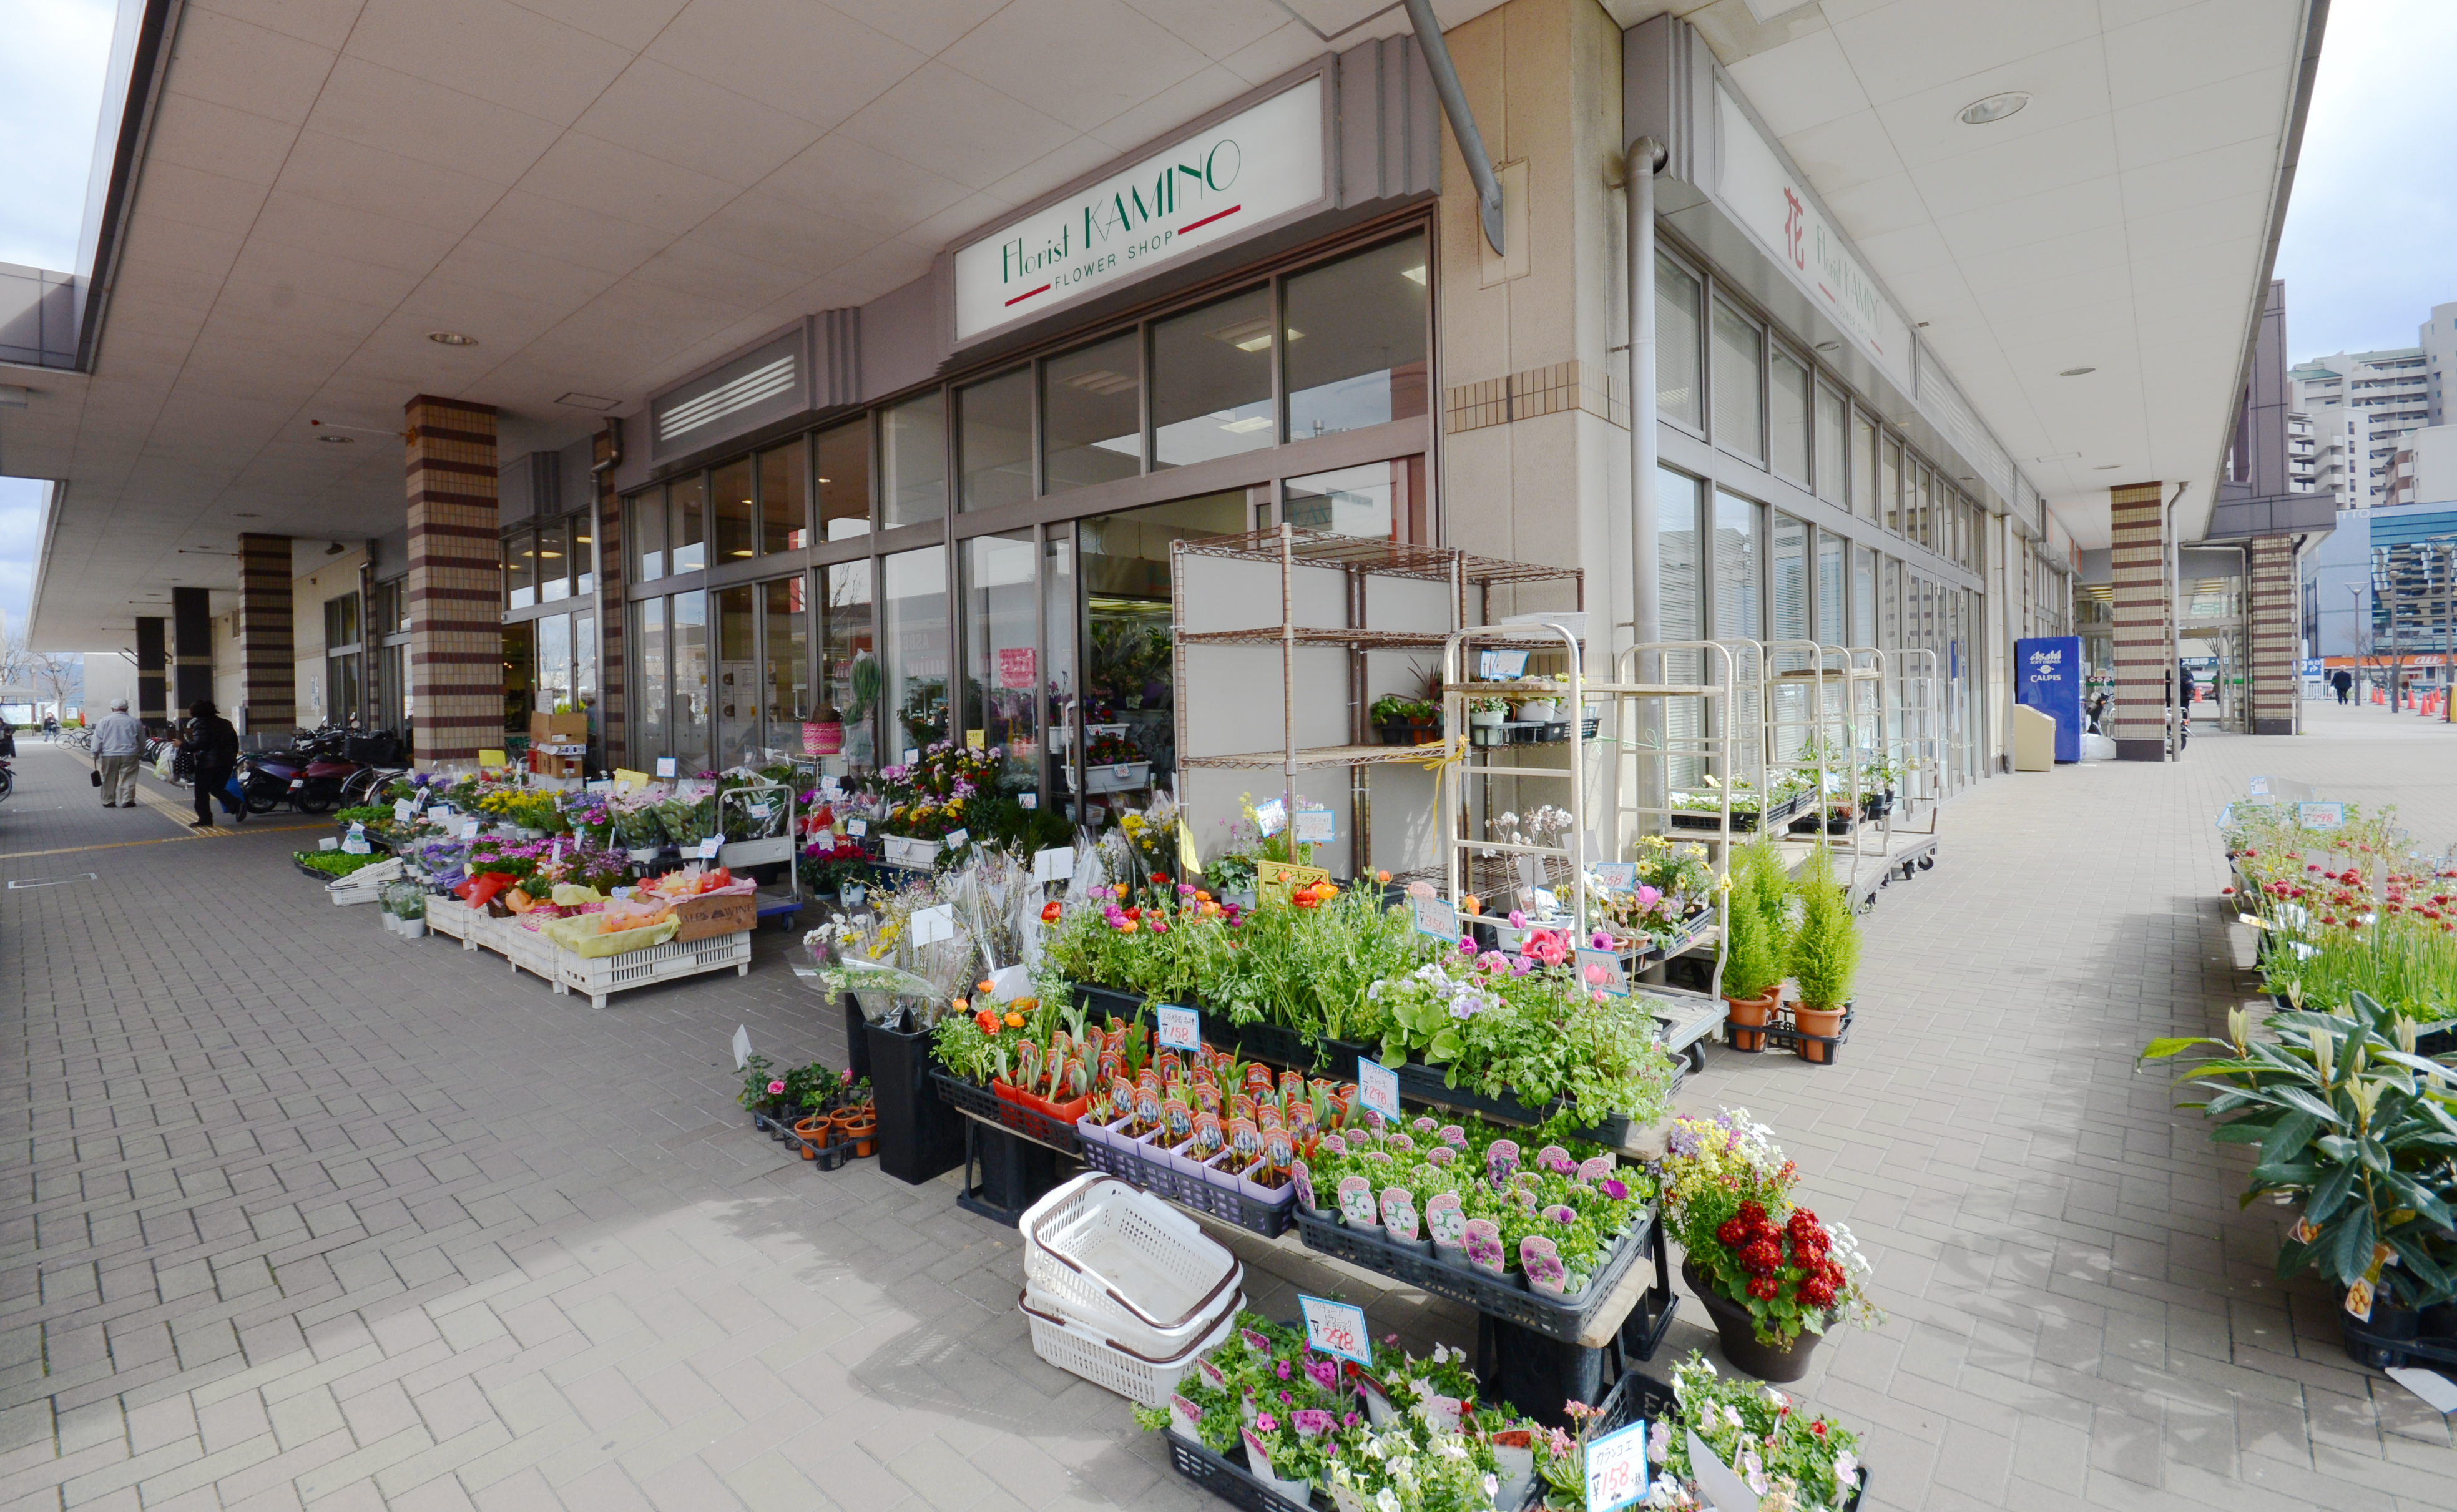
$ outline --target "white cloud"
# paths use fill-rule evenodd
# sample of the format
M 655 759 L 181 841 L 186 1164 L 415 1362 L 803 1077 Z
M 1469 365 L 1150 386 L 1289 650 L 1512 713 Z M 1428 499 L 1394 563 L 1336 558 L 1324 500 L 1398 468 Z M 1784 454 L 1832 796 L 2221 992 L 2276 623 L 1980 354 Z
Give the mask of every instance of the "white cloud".
M 74 268 L 89 173 L 94 158 L 100 103 L 117 7 L 110 0 L 6 0 L 0 50 L 0 163 L 8 164 L 5 191 L 0 191 L 0 260 L 68 272 Z
M 2331 10 L 2276 273 L 2286 280 L 2289 360 L 2331 352 L 2412 345 L 2432 303 L 2457 300 L 2457 93 L 2447 82 L 2448 60 L 2457 56 L 2457 8 L 2443 0 L 2340 0 Z

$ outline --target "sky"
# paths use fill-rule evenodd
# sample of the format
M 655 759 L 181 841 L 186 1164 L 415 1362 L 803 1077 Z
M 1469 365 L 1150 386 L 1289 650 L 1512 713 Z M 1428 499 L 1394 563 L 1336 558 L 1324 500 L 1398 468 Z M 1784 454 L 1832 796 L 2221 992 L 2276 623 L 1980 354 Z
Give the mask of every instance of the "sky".
M 2286 280 L 2287 343 L 2291 362 L 2336 352 L 2411 346 L 2433 303 L 2457 300 L 2457 92 L 2447 84 L 2448 63 L 2457 56 L 2457 5 L 2447 0 L 2338 0 L 2332 7 L 2275 275 Z

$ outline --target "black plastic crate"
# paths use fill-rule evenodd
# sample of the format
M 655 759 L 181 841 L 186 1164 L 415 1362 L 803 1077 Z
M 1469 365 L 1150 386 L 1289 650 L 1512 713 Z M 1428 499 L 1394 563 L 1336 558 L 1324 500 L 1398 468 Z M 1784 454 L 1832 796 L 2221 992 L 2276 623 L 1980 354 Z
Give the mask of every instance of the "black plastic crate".
M 1580 1297 L 1553 1299 L 1466 1264 L 1456 1264 L 1347 1228 L 1334 1217 L 1324 1218 L 1299 1206 L 1293 1212 L 1303 1243 L 1311 1249 L 1390 1276 L 1407 1286 L 1453 1299 L 1549 1338 L 1575 1342 L 1586 1332 L 1641 1253 L 1652 1253 L 1661 1241 L 1653 1209 L 1647 1209 Z
M 1829 1036 L 1812 1034 L 1798 1028 L 1792 1015 L 1786 1011 L 1779 1011 L 1772 1022 L 1763 1026 L 1740 1025 L 1725 1020 L 1724 1038 L 1726 1047 L 1741 1053 L 1763 1053 L 1765 1048 L 1775 1046 L 1793 1048 L 1806 1042 L 1827 1046 L 1826 1059 L 1807 1064 L 1831 1066 L 1839 1059 L 1839 1047 L 1848 1042 L 1856 1011 L 1847 1006 L 1836 1034 Z M 1753 1033 L 1761 1036 L 1765 1043 L 1754 1049 L 1740 1048 L 1734 1042 L 1735 1033 Z
M 1050 1115 L 1039 1109 L 1000 1098 L 993 1090 L 933 1069 L 929 1075 L 940 1099 L 964 1113 L 980 1121 L 1013 1131 L 1068 1156 L 1081 1158 L 1082 1143 L 1074 1124 Z

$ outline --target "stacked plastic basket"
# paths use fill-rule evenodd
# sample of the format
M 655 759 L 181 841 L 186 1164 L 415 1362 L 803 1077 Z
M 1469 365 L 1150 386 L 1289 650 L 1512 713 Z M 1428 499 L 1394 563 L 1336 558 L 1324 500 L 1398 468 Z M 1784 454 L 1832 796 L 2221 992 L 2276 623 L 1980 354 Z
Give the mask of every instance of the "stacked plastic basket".
M 1146 1406 L 1161 1406 L 1201 1356 L 1224 1340 L 1244 1302 L 1242 1263 L 1165 1201 L 1109 1175 L 1090 1171 L 1057 1188 L 1024 1213 L 1021 1222 L 1027 1283 L 1019 1304 L 1029 1323 L 1036 1352 L 1046 1360 Z

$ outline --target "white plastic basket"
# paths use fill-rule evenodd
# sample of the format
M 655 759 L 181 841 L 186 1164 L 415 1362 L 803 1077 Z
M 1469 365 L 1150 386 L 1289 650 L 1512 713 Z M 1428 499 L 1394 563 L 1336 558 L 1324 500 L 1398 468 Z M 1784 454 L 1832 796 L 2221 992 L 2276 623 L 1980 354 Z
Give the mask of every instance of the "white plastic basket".
M 738 975 L 747 974 L 753 951 L 750 931 L 742 931 L 688 942 L 674 942 L 608 957 L 588 958 L 558 948 L 553 950 L 550 969 L 558 990 L 588 995 L 594 1007 L 603 1007 L 608 994 L 676 978 L 733 967 Z
M 1146 1407 L 1160 1407 L 1194 1367 L 1197 1358 L 1224 1342 L 1233 1327 L 1236 1311 L 1234 1304 L 1224 1310 L 1215 1325 L 1195 1342 L 1175 1354 L 1157 1357 L 1145 1355 L 1085 1324 L 1028 1288 L 1019 1297 L 1019 1308 L 1027 1319 L 1035 1351 L 1045 1360 Z
M 1025 1274 L 1033 1287 L 1063 1303 L 1072 1316 L 1099 1322 L 1104 1331 L 1149 1357 L 1173 1354 L 1200 1335 L 1242 1284 L 1242 1266 L 1227 1249 L 1206 1236 L 1195 1223 L 1166 1203 L 1111 1175 L 1089 1171 L 1059 1187 L 1024 1213 L 1018 1227 L 1024 1242 Z

